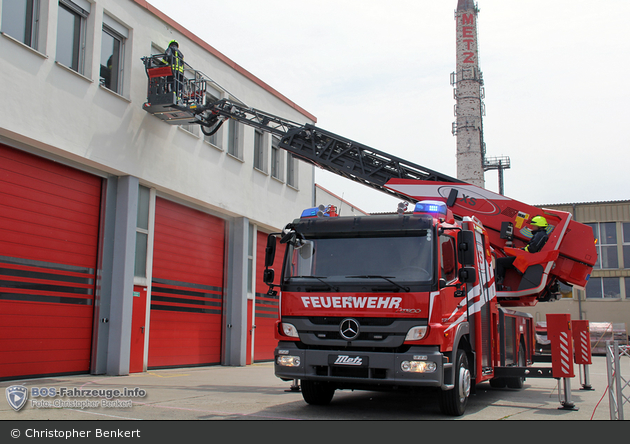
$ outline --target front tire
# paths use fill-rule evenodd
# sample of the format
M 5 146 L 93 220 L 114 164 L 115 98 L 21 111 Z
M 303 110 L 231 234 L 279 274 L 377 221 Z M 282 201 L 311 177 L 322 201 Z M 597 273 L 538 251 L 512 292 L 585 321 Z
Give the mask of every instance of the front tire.
M 454 416 L 460 416 L 464 414 L 470 393 L 472 380 L 469 368 L 468 359 L 466 353 L 461 349 L 457 351 L 456 359 L 454 387 L 453 389 L 440 392 L 439 401 L 440 409 L 443 414 Z
M 319 381 L 303 380 L 301 383 L 301 390 L 303 398 L 308 404 L 315 405 L 328 405 L 334 396 L 335 388 L 330 383 Z

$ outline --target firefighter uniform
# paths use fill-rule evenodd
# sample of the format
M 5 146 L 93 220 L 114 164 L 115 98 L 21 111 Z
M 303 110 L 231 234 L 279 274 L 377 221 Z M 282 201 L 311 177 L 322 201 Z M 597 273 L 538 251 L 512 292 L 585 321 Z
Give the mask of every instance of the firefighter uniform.
M 165 53 L 165 62 L 172 67 L 171 68 L 173 75 L 169 76 L 168 80 L 170 91 L 176 92 L 178 101 L 181 100 L 182 96 L 184 77 L 184 57 L 178 46 L 178 42 L 172 39 Z

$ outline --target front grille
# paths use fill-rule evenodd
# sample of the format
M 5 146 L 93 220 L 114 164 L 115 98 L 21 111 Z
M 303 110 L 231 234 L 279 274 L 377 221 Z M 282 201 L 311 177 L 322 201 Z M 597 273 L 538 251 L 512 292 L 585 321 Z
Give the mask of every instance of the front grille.
M 358 317 L 355 319 L 359 320 L 362 326 L 389 326 L 393 324 L 396 320 L 395 318 L 368 318 Z M 348 317 L 309 317 L 308 319 L 312 324 L 317 325 L 325 325 L 338 326 L 342 320 Z
M 374 341 L 382 341 L 386 339 L 389 335 L 381 333 L 360 333 L 358 337 L 354 340 L 360 340 L 367 341 L 365 340 Z M 338 339 L 343 340 L 343 339 L 339 331 L 334 331 L 330 332 L 318 332 L 314 334 L 320 339 Z

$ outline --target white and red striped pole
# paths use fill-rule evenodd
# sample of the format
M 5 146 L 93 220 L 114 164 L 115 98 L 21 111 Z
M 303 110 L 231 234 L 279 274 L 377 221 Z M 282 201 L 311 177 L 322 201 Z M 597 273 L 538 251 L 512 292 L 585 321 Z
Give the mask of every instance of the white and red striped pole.
M 581 390 L 593 390 L 590 384 L 590 381 L 588 365 L 592 364 L 591 344 L 589 322 L 588 320 L 574 320 L 572 324 L 573 330 L 573 338 L 575 349 L 575 362 L 578 366 L 582 364 L 584 371 L 584 381 Z
M 552 376 L 558 379 L 563 378 L 564 388 L 564 398 L 561 409 L 572 410 L 577 410 L 571 400 L 571 395 L 570 378 L 574 378 L 573 357 L 573 341 L 571 323 L 571 319 L 569 314 L 547 314 L 546 317 L 547 322 L 548 338 L 551 342 L 552 364 Z

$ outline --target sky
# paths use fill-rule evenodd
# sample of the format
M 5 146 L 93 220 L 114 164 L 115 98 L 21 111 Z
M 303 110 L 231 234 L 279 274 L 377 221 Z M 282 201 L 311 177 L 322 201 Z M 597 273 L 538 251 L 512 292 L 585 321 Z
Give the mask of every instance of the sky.
M 152 0 L 148 2 L 244 68 L 316 117 L 318 127 L 447 175 L 456 177 L 456 138 L 451 134 L 455 101 L 449 75 L 456 70 L 455 0 L 265 0 Z M 504 195 L 532 205 L 630 200 L 630 39 L 626 30 L 630 9 L 629 0 L 530 0 L 526 1 L 478 0 L 479 67 L 483 73 L 486 111 L 482 124 L 487 157 L 508 156 L 512 166 L 504 172 Z M 316 182 L 366 212 L 395 211 L 400 200 L 317 168 Z M 485 188 L 499 192 L 497 170 L 485 172 Z

